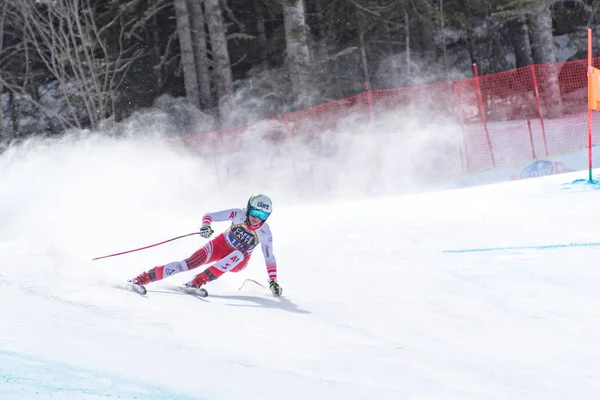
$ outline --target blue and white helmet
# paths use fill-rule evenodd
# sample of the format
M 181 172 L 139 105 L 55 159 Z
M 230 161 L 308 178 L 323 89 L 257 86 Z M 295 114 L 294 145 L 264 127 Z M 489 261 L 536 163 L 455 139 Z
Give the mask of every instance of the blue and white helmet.
M 252 216 L 258 218 L 262 221 L 264 221 L 268 218 L 272 211 L 272 203 L 271 199 L 267 196 L 262 194 L 256 194 L 251 197 L 248 201 L 246 212 L 247 217 Z

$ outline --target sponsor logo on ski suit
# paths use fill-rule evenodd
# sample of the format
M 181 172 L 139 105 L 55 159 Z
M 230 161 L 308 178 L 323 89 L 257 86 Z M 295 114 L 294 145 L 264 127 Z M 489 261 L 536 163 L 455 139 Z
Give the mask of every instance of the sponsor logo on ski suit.
M 258 235 L 257 235 L 256 231 L 250 230 L 244 222 L 240 224 L 233 224 L 226 232 L 226 240 L 230 246 L 241 251 L 245 253 L 251 252 L 259 243 Z

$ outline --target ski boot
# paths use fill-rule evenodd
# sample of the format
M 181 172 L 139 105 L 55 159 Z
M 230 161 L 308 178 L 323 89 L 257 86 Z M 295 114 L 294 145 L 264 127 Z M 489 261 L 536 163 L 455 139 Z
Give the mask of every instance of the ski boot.
M 202 297 L 207 297 L 208 293 L 205 289 L 200 287 L 202 286 L 210 281 L 209 277 L 205 271 L 195 276 L 195 277 L 190 281 L 185 284 L 182 288 L 184 292 Z
M 154 272 L 154 268 L 150 270 L 142 273 L 136 277 L 128 281 L 131 289 L 143 295 L 145 295 L 147 292 L 145 285 L 155 280 L 153 277 L 155 277 Z

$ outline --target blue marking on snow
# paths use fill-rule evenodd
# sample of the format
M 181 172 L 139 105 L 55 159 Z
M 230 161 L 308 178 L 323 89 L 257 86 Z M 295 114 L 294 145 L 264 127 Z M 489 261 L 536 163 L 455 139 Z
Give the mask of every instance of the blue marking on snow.
M 151 383 L 102 374 L 62 364 L 39 360 L 16 353 L 0 350 L 0 399 L 72 399 L 82 400 L 105 399 L 168 400 L 198 400 L 198 399 L 171 392 Z M 159 370 L 156 376 L 160 376 Z
M 565 183 L 561 185 L 564 191 L 579 191 L 600 190 L 600 182 L 596 180 L 582 179 L 577 179 L 570 183 Z
M 557 249 L 565 248 L 588 247 L 595 247 L 600 246 L 600 242 L 591 242 L 589 243 L 575 243 L 561 244 L 549 245 L 527 246 L 516 246 L 496 247 L 480 248 L 468 249 L 448 250 L 444 250 L 443 253 L 466 253 L 481 252 L 500 251 L 523 250 L 534 250 Z
M 598 185 L 598 181 L 592 179 L 591 181 L 588 179 L 577 179 L 572 182 L 572 184 L 581 184 Z

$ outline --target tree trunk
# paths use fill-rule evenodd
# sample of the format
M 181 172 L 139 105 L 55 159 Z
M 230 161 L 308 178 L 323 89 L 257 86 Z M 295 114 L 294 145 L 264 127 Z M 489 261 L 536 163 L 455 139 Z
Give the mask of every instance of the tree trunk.
M 8 134 L 9 130 L 8 129 L 4 129 L 4 112 L 3 107 L 2 96 L 4 89 L 4 88 L 1 82 L 0 85 L 0 142 L 4 140 L 8 139 Z
M 443 0 L 439 0 L 440 8 L 440 20 L 441 18 L 440 24 L 441 30 L 440 28 L 440 33 L 442 41 L 442 48 L 444 63 L 444 74 L 448 74 L 448 64 L 447 51 L 445 31 L 444 5 L 444 4 Z
M 315 0 L 315 9 L 317 25 L 317 32 L 318 36 L 316 50 L 316 60 L 325 60 L 327 56 L 327 31 L 324 13 L 322 2 L 324 0 Z
M 411 42 L 410 21 L 409 14 L 406 8 L 404 8 L 404 17 L 405 39 L 405 54 L 407 81 L 408 83 L 412 78 L 412 70 L 411 51 L 410 46 Z
M 366 82 L 370 82 L 370 76 L 368 64 L 366 48 L 364 40 L 364 30 L 363 25 L 359 18 L 359 33 L 358 31 L 359 39 L 359 45 L 361 58 L 361 62 L 363 70 L 364 78 Z
M 264 6 L 262 2 L 264 0 L 254 0 L 253 3 L 256 16 L 257 41 L 259 48 L 259 60 L 260 69 L 264 70 L 268 69 L 269 65 L 268 61 L 267 44 L 267 40 L 265 22 L 264 16 L 265 12 Z
M 233 81 L 225 28 L 223 23 L 219 0 L 205 0 L 205 16 L 209 31 L 213 62 L 213 67 L 215 82 L 217 90 L 219 109 L 222 121 L 226 121 L 229 117 L 231 102 L 233 99 Z
M 186 0 L 174 0 L 177 22 L 177 30 L 179 39 L 181 56 L 181 61 L 184 77 L 184 83 L 186 91 L 186 95 L 188 102 L 196 107 L 200 107 L 200 102 L 198 80 L 196 72 L 191 34 L 190 19 Z
M 599 24 L 595 23 L 596 16 L 597 16 L 600 9 L 600 0 L 593 0 L 592 10 L 590 12 L 587 19 L 586 28 L 592 28 L 593 40 L 592 38 L 593 44 L 593 48 L 597 48 L 597 43 L 599 43 L 598 39 L 599 35 L 599 28 L 600 30 Z
M 397 87 L 400 81 L 398 64 L 399 50 L 398 46 L 400 43 L 398 33 L 396 29 L 396 25 L 394 23 L 394 27 L 391 23 L 384 23 L 384 25 L 382 26 L 384 34 L 384 40 L 391 44 L 386 50 L 387 54 L 391 54 L 390 60 L 390 66 L 389 75 L 390 83 L 392 87 Z
M 508 26 L 510 33 L 510 38 L 514 48 L 516 61 L 516 67 L 518 68 L 533 64 L 532 51 L 529 36 L 529 30 L 527 26 L 525 16 L 522 16 L 517 19 L 509 22 Z
M 159 45 L 160 41 L 159 32 L 159 27 L 158 20 L 156 14 L 152 18 L 152 24 L 151 22 L 153 41 L 154 42 L 153 47 L 152 56 L 154 64 L 154 73 L 156 88 L 157 92 L 161 92 L 163 88 L 164 84 L 163 65 L 161 58 L 161 50 Z
M 552 27 L 552 17 L 550 7 L 547 1 L 541 0 L 532 5 L 529 17 L 529 24 L 532 41 L 532 53 L 534 62 L 537 64 L 557 63 L 555 48 L 553 40 Z
M 546 0 L 540 0 L 532 3 L 529 16 L 529 24 L 532 41 L 532 49 L 533 61 L 537 64 L 553 64 L 557 62 L 552 29 L 552 17 L 550 7 L 550 2 Z M 544 97 L 544 105 L 550 118 L 556 118 L 562 116 L 562 103 L 560 89 L 558 81 L 558 68 L 554 65 L 545 67 L 542 71 L 546 73 L 545 79 L 547 86 Z
M 308 43 L 307 27 L 305 19 L 304 4 L 304 0 L 290 0 L 283 3 L 284 26 L 285 30 L 288 71 L 292 90 L 298 106 L 303 107 L 309 106 L 313 101 L 310 70 L 310 55 Z
M 208 58 L 204 14 L 202 7 L 203 0 L 188 0 L 188 4 L 190 13 L 190 18 L 191 34 L 194 52 L 194 57 L 199 88 L 200 105 L 202 109 L 208 109 L 212 107 L 211 90 L 211 83 Z
M 474 37 L 475 37 L 471 21 L 472 20 L 472 16 L 470 11 L 472 6 L 472 0 L 462 0 L 461 5 L 466 18 L 465 19 L 464 26 L 466 38 L 467 51 L 469 55 L 471 65 L 479 63 L 478 62 L 475 49 Z
M 436 47 L 434 39 L 434 26 L 432 20 L 433 11 L 431 6 L 427 0 L 422 0 L 422 8 L 416 11 L 420 14 L 419 22 L 419 26 L 422 50 L 425 54 L 425 58 L 428 63 L 435 61 L 437 57 L 436 52 Z
M 19 132 L 19 128 L 20 114 L 18 105 L 16 103 L 14 95 L 12 91 L 9 91 L 9 107 L 11 118 L 12 128 L 12 132 L 8 130 L 8 139 L 10 140 L 18 136 Z

